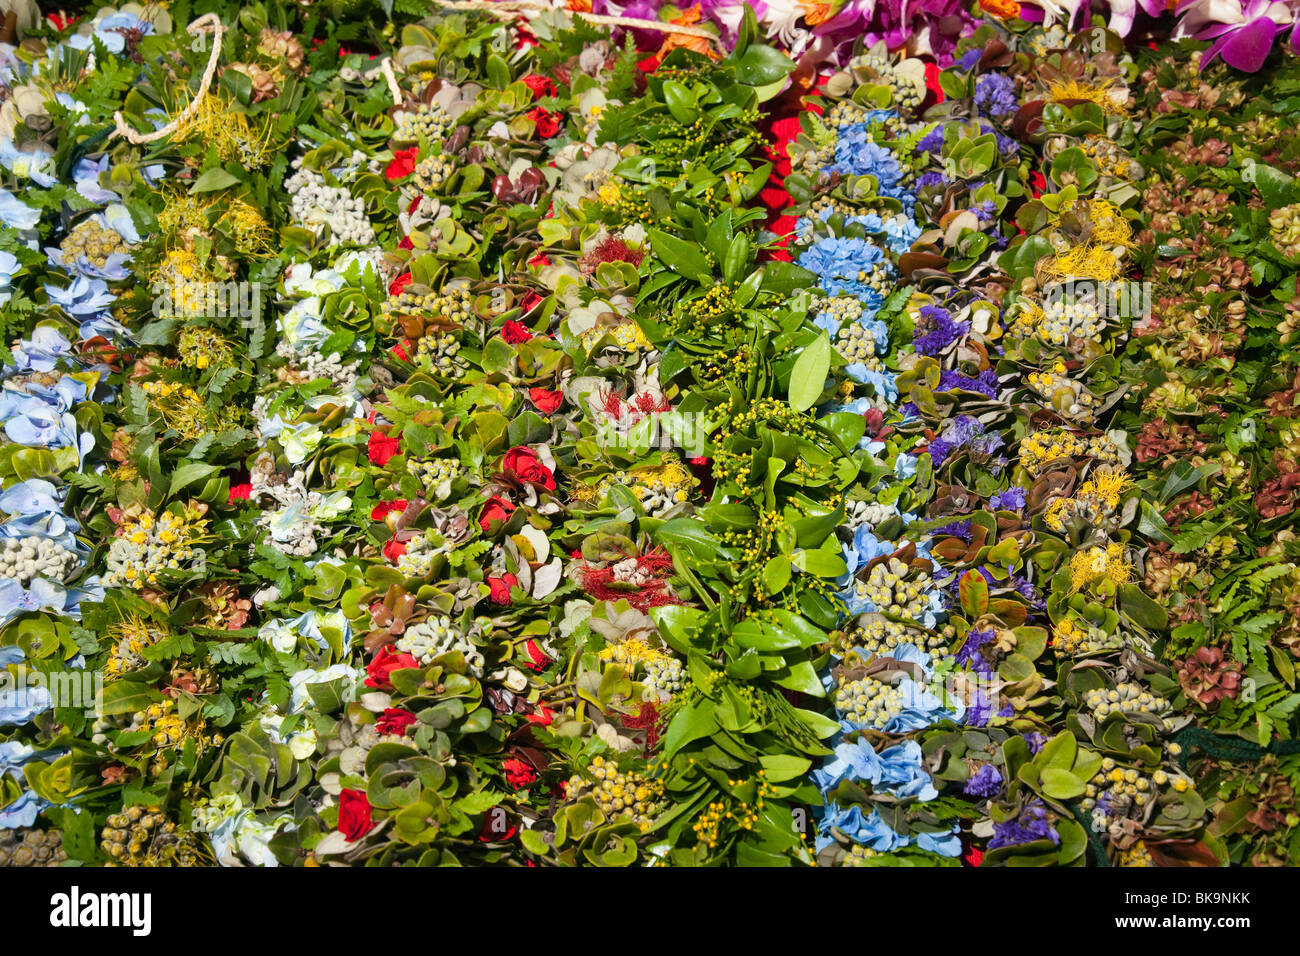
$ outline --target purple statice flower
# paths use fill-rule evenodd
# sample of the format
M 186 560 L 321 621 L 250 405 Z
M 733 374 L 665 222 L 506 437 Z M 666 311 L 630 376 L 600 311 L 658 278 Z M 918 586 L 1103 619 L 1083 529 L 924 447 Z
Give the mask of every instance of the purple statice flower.
M 983 48 L 979 47 L 973 47 L 960 56 L 955 62 L 956 67 L 964 71 L 970 71 L 976 66 L 983 53 Z
M 947 185 L 949 181 L 942 173 L 936 172 L 927 172 L 918 177 L 916 181 L 915 187 L 917 191 L 929 187 L 941 187 Z
M 993 133 L 998 150 L 1003 157 L 1007 157 L 1016 153 L 1019 149 L 1019 143 L 1015 138 L 1006 136 L 993 127 L 990 123 L 981 121 L 980 125 L 982 133 Z
M 978 671 L 975 661 L 984 662 L 981 649 L 995 639 L 995 632 L 991 629 L 969 631 L 961 647 L 954 655 L 954 659 L 958 665 L 969 665 Z
M 938 467 L 956 450 L 963 448 L 968 449 L 978 455 L 989 456 L 1004 445 L 1004 440 L 999 433 L 986 433 L 984 424 L 971 416 L 959 415 L 939 437 L 930 443 L 929 449 L 934 466 Z
M 1030 606 L 1035 609 L 1042 609 L 1046 606 L 1038 589 L 1027 578 L 1017 575 L 1013 575 L 1009 582 L 1016 591 L 1029 602 Z
M 1026 503 L 1026 489 L 1016 484 L 1004 491 L 993 495 L 989 500 L 990 508 L 1017 511 L 1024 508 Z
M 1024 806 L 1016 819 L 1002 823 L 994 823 L 994 836 L 987 845 L 989 850 L 1020 845 L 1048 838 L 1053 844 L 1059 845 L 1060 839 L 1055 829 L 1047 819 L 1047 809 L 1038 801 Z
M 899 410 L 904 419 L 909 419 L 919 416 L 919 408 L 914 402 L 908 402 L 900 406 Z
M 958 389 L 980 393 L 990 398 L 995 397 L 997 380 L 996 373 L 991 369 L 987 369 L 981 372 L 976 376 L 970 376 L 951 369 L 946 369 L 941 372 L 937 393 Z
M 943 144 L 943 125 L 938 125 L 918 141 L 916 145 L 917 152 L 924 152 L 933 154 L 939 152 Z
M 991 72 L 982 75 L 976 80 L 974 96 L 974 105 L 981 115 L 994 119 L 999 119 L 1014 113 L 1018 108 L 1014 81 L 1003 73 Z
M 996 203 L 992 200 L 985 200 L 972 205 L 970 209 L 981 223 L 985 223 L 994 220 L 996 216 Z
M 969 520 L 964 520 L 951 523 L 936 529 L 933 533 L 935 536 L 944 535 L 954 536 L 969 541 L 971 537 L 971 528 L 972 522 Z
M 978 797 L 991 797 L 999 793 L 1003 783 L 1003 777 L 993 764 L 985 762 L 972 774 L 964 786 L 963 791 L 966 795 Z
M 924 306 L 920 311 L 921 321 L 914 333 L 913 347 L 917 353 L 925 355 L 937 355 L 955 341 L 970 332 L 969 322 L 955 322 L 948 311 L 938 306 Z
M 1040 752 L 1047 742 L 1047 738 L 1043 733 L 1032 731 L 1022 735 L 1032 754 L 1036 755 Z

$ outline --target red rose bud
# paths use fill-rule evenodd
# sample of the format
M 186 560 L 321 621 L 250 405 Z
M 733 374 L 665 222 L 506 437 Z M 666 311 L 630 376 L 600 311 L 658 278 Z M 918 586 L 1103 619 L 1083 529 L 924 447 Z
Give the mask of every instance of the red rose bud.
M 389 288 L 390 295 L 395 296 L 400 295 L 403 290 L 412 283 L 413 277 L 411 273 L 407 272 L 393 280 Z
M 394 670 L 418 667 L 418 661 L 410 654 L 396 652 L 393 645 L 385 645 L 376 655 L 367 667 L 366 686 L 385 691 L 391 691 L 393 687 L 390 676 Z
M 352 789 L 344 789 L 340 792 L 339 801 L 338 829 L 349 842 L 358 840 L 374 827 L 370 805 L 364 792 Z
M 539 411 L 546 415 L 553 414 L 563 402 L 563 394 L 557 390 L 551 390 L 539 387 L 532 387 L 529 392 L 530 399 Z
M 515 320 L 508 320 L 503 325 L 501 332 L 502 338 L 509 344 L 518 344 L 529 341 L 533 338 L 533 334 L 527 327 Z
M 377 722 L 376 727 L 381 734 L 392 735 L 405 735 L 407 729 L 418 722 L 417 715 L 407 710 L 399 708 L 386 708 Z
M 510 589 L 518 584 L 517 576 L 510 573 L 497 577 L 489 577 L 488 582 L 491 590 L 490 595 L 492 602 L 502 605 L 510 604 Z
M 518 507 L 511 502 L 498 496 L 492 496 L 486 503 L 479 519 L 480 527 L 486 532 L 490 530 L 490 522 L 494 520 L 505 522 Z
M 548 490 L 555 490 L 556 486 L 552 472 L 540 460 L 536 452 L 525 446 L 517 446 L 506 453 L 503 460 L 503 470 L 509 476 L 520 482 L 542 486 Z

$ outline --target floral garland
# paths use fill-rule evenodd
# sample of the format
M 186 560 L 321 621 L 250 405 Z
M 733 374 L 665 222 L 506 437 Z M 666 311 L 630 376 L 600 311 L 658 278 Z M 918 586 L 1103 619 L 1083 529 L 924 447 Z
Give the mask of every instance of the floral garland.
M 1295 60 L 1268 48 L 1293 11 L 1247 9 L 1226 28 L 1184 3 L 1177 34 L 1214 42 L 1129 47 L 1079 10 L 1009 4 L 805 4 L 591 5 L 586 12 L 711 30 L 609 28 L 557 10 L 468 11 L 253 5 L 231 19 L 219 2 L 124 7 L 73 22 L 21 13 L 21 44 L 0 43 L 0 303 L 5 331 L 0 502 L 0 862 L 137 865 L 1154 865 L 1294 863 L 1296 588 L 1294 446 L 1297 162 L 1287 89 Z M 1133 37 L 1156 28 L 1161 9 L 1113 8 L 1109 25 Z M 179 29 L 209 13 L 224 18 L 220 32 Z

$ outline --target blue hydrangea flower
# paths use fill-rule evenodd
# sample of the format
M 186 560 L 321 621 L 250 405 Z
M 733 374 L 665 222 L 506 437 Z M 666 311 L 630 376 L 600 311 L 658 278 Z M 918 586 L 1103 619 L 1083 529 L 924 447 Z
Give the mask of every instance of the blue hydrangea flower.
M 887 263 L 884 251 L 878 246 L 864 239 L 831 237 L 816 242 L 801 254 L 797 264 L 817 274 L 821 291 L 832 296 L 843 294 L 854 295 L 874 312 L 883 304 L 883 296 L 866 283 L 877 265 Z
M 29 206 L 19 200 L 8 190 L 0 188 L 0 223 L 8 227 L 22 231 L 33 229 L 40 220 L 40 211 Z
M 24 791 L 17 800 L 0 809 L 0 829 L 11 829 L 29 827 L 34 825 L 40 812 L 49 805 L 48 801 L 36 795 L 34 791 Z

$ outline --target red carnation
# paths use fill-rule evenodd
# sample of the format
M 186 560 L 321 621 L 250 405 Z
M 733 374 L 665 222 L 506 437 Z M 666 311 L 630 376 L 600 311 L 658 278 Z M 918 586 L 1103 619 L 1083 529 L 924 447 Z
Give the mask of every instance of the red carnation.
M 371 806 L 364 792 L 352 789 L 343 789 L 340 793 L 339 802 L 338 829 L 349 842 L 358 840 L 374 827 L 371 812 Z
M 397 511 L 398 512 L 404 511 L 408 503 L 406 499 L 397 499 L 397 500 L 386 502 L 381 502 L 375 505 L 371 512 L 371 519 L 377 521 L 381 521 L 391 512 Z
M 556 87 L 552 80 L 538 74 L 530 74 L 523 77 L 522 81 L 530 90 L 535 98 L 552 97 L 556 95 Z
M 513 345 L 529 341 L 533 336 L 532 332 L 520 322 L 513 320 L 508 320 L 503 325 L 501 332 L 502 338 L 509 344 Z
M 532 387 L 529 392 L 530 399 L 537 408 L 544 414 L 549 415 L 555 412 L 563 401 L 563 396 L 561 392 L 540 387 Z
M 552 724 L 554 720 L 554 713 L 548 709 L 543 705 L 538 705 L 538 709 L 533 713 L 524 715 L 527 722 L 542 726 L 548 726 Z
M 515 510 L 517 506 L 511 502 L 499 496 L 492 496 L 485 504 L 484 508 L 480 515 L 479 522 L 481 528 L 486 532 L 490 530 L 490 522 L 494 520 L 506 521 Z
M 377 730 L 382 734 L 397 735 L 405 735 L 407 729 L 418 722 L 417 716 L 408 710 L 390 707 L 384 710 L 376 725 Z
M 250 500 L 252 492 L 252 487 L 251 483 L 242 483 L 230 486 L 228 502 L 233 504 L 236 500 Z
M 535 672 L 540 672 L 544 670 L 546 666 L 552 663 L 552 659 L 542 651 L 534 640 L 528 640 L 525 644 L 525 649 L 531 661 L 525 665 Z
M 397 296 L 401 294 L 403 290 L 413 282 L 413 276 L 410 272 L 406 272 L 392 281 L 389 288 L 390 295 Z
M 488 582 L 491 590 L 490 595 L 493 602 L 502 605 L 510 604 L 510 589 L 518 584 L 518 579 L 514 574 L 507 573 L 497 577 L 489 577 Z
M 388 165 L 385 171 L 386 178 L 391 181 L 401 179 L 411 174 L 415 167 L 418 147 L 411 147 L 404 150 L 395 150 L 394 158 Z
M 511 787 L 517 790 L 527 786 L 537 779 L 537 774 L 528 764 L 517 758 L 510 758 L 504 761 L 503 766 L 507 781 Z
M 560 127 L 558 116 L 538 106 L 527 113 L 527 117 L 533 120 L 537 134 L 544 139 L 552 138 L 558 134 Z
M 409 361 L 409 355 L 405 348 L 410 344 L 408 339 L 403 339 L 402 343 L 394 346 L 391 350 L 392 354 L 405 361 Z
M 368 444 L 368 455 L 371 462 L 381 467 L 385 465 L 399 450 L 400 444 L 397 438 L 391 437 L 377 429 L 370 434 Z
M 367 667 L 366 686 L 385 691 L 393 690 L 390 675 L 394 670 L 418 667 L 418 661 L 410 654 L 396 652 L 393 645 L 385 645 L 376 655 Z
M 536 452 L 525 446 L 517 446 L 506 453 L 503 460 L 503 469 L 506 474 L 518 481 L 542 486 L 547 490 L 555 490 L 556 486 L 552 472 L 540 460 Z

